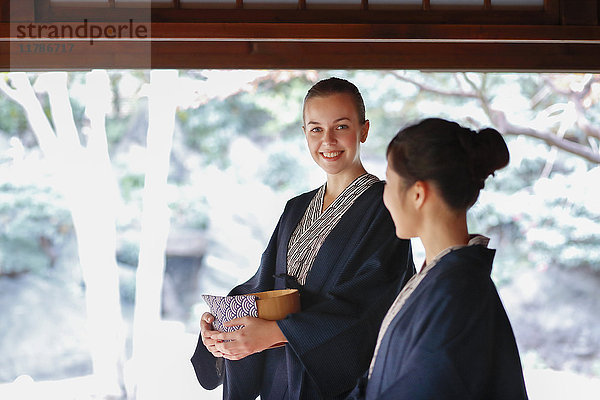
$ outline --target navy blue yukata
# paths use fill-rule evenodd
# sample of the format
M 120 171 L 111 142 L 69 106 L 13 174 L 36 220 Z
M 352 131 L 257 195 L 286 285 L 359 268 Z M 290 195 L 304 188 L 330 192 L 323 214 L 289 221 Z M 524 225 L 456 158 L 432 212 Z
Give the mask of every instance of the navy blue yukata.
M 303 286 L 287 274 L 286 259 L 289 240 L 315 194 L 316 190 L 297 196 L 288 202 L 264 253 L 257 273 L 248 281 L 232 290 L 229 295 L 249 293 L 274 289 L 297 288 L 300 292 L 302 311 L 279 321 L 278 325 L 289 342 L 283 347 L 266 350 L 237 361 L 231 361 L 213 357 L 199 338 L 197 348 L 191 360 L 200 384 L 207 389 L 212 389 L 223 383 L 224 399 L 251 400 L 260 395 L 262 399 L 274 400 L 289 399 L 344 399 L 369 366 L 382 319 L 401 288 L 415 272 L 409 241 L 398 239 L 390 216 L 382 201 L 384 182 L 376 182 L 356 199 L 324 241 Z
M 443 256 L 418 285 L 391 322 L 381 342 L 370 380 L 364 377 L 349 398 L 353 399 L 438 400 L 452 399 L 471 400 L 516 400 L 527 399 L 521 364 L 512 328 L 490 275 L 495 251 L 480 245 L 473 245 L 454 250 Z

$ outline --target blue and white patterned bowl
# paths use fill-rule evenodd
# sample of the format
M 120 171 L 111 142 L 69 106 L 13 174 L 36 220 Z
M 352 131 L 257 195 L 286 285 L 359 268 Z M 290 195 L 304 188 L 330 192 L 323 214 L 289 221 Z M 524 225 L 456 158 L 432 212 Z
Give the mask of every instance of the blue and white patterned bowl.
M 208 305 L 211 313 L 215 318 L 213 324 L 213 328 L 221 332 L 231 332 L 241 328 L 241 326 L 229 327 L 222 326 L 224 323 L 233 319 L 242 317 L 249 316 L 270 320 L 279 320 L 284 318 L 288 315 L 300 311 L 300 299 L 298 290 L 294 289 L 285 289 L 281 290 L 274 290 L 243 295 L 227 296 L 201 295 Z
M 256 301 L 259 297 L 252 295 L 220 296 L 207 295 L 201 295 L 208 305 L 211 313 L 215 318 L 213 325 L 214 329 L 221 332 L 231 332 L 241 328 L 242 326 L 227 327 L 222 324 L 233 319 L 248 316 L 258 317 L 258 310 Z

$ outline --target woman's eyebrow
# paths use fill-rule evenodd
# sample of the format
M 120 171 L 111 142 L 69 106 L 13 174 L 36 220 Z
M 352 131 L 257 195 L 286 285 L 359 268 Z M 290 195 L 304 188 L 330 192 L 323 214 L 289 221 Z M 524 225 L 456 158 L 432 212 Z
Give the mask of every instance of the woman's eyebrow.
M 346 117 L 342 117 L 337 119 L 333 122 L 335 123 L 345 120 L 351 121 L 350 120 L 350 118 Z
M 333 123 L 337 123 L 344 120 L 349 120 L 350 122 L 350 118 L 346 117 L 342 117 L 333 121 Z M 314 121 L 310 121 L 305 125 L 312 125 L 310 124 L 316 125 L 320 124 L 320 122 Z

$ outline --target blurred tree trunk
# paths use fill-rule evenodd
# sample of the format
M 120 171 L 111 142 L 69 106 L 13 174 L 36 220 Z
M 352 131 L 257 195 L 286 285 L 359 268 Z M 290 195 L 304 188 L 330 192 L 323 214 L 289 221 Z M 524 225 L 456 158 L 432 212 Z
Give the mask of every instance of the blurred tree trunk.
M 160 385 L 161 379 L 159 371 L 160 361 L 153 356 L 161 345 L 159 338 L 160 330 L 162 289 L 165 265 L 165 253 L 169 229 L 170 213 L 168 205 L 168 191 L 167 182 L 177 103 L 175 87 L 178 81 L 178 71 L 164 70 L 151 71 L 151 79 L 149 87 L 149 119 L 147 137 L 146 172 L 143 199 L 142 226 L 138 270 L 137 268 L 133 337 L 133 356 L 132 363 L 134 375 L 134 383 L 133 393 L 129 393 L 130 398 L 146 399 L 155 397 L 156 389 L 153 385 Z
M 79 256 L 84 278 L 89 338 L 94 371 L 98 386 L 94 390 L 100 395 L 121 398 L 124 394 L 123 383 L 124 339 L 120 303 L 116 257 L 116 212 L 119 197 L 117 183 L 112 171 L 107 146 L 105 119 L 110 103 L 109 79 L 105 71 L 92 71 L 86 75 L 87 92 L 86 113 L 89 120 L 89 127 L 83 129 L 81 137 L 86 139 L 83 145 L 74 122 L 67 85 L 67 72 L 42 73 L 38 77 L 33 88 L 26 73 L 9 73 L 10 86 L 5 79 L 0 80 L 0 88 L 11 98 L 23 107 L 41 150 L 55 174 L 58 186 L 69 204 L 78 243 Z M 50 123 L 35 92 L 48 94 L 53 127 Z

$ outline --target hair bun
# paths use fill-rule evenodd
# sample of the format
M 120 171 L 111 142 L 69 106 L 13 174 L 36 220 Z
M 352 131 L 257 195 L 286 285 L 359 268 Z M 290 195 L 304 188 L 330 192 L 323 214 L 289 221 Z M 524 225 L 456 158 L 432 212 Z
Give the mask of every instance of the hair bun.
M 485 128 L 471 135 L 473 142 L 469 156 L 473 163 L 472 167 L 473 171 L 478 171 L 479 178 L 484 180 L 495 171 L 504 167 L 509 163 L 509 152 L 505 142 L 501 134 L 496 130 L 492 128 Z

